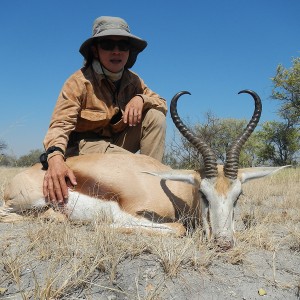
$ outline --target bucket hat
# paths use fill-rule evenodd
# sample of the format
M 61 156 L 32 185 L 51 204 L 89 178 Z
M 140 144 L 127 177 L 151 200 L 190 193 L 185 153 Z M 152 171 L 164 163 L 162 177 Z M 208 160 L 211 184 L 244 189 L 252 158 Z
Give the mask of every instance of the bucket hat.
M 91 58 L 91 46 L 95 39 L 107 36 L 121 36 L 128 37 L 131 45 L 131 47 L 128 60 L 124 68 L 131 68 L 134 64 L 136 60 L 138 54 L 144 50 L 147 45 L 146 41 L 136 36 L 131 33 L 128 25 L 124 19 L 117 17 L 105 16 L 101 16 L 95 20 L 93 24 L 92 37 L 86 40 L 80 47 L 79 51 L 87 61 Z

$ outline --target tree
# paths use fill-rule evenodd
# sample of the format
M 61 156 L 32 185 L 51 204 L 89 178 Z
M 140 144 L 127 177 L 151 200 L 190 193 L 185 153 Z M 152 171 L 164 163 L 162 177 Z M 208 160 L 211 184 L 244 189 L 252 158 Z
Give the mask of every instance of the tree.
M 202 164 L 202 157 L 199 151 L 182 136 L 179 136 L 174 133 L 174 136 L 171 142 L 167 146 L 163 159 L 163 163 L 168 165 L 175 169 L 199 169 Z
M 273 82 L 272 98 L 281 101 L 282 103 L 278 113 L 287 123 L 290 126 L 300 126 L 300 57 L 292 59 L 292 66 L 290 69 L 286 69 L 285 67 L 280 64 L 277 68 L 275 77 L 271 78 Z
M 259 161 L 264 164 L 268 163 L 272 165 L 281 165 L 296 164 L 296 155 L 300 148 L 300 134 L 298 129 L 293 126 L 291 126 L 287 123 L 283 122 L 270 121 L 264 123 L 261 130 L 257 134 L 261 142 L 259 147 L 258 154 Z
M 35 149 L 37 150 L 30 150 L 29 154 L 24 155 L 19 158 L 16 163 L 17 163 L 17 166 L 22 167 L 30 166 L 38 162 L 39 162 L 39 158 L 43 151 L 39 149 Z
M 4 141 L 0 140 L 0 152 L 1 152 L 7 148 L 7 145 Z
M 283 120 L 282 122 L 268 122 L 263 125 L 261 135 L 260 135 L 264 142 L 259 155 L 263 161 L 269 161 L 281 165 L 295 163 L 297 162 L 297 154 L 299 154 L 300 148 L 299 130 L 300 122 L 300 57 L 292 59 L 292 66 L 290 69 L 286 69 L 282 64 L 278 65 L 275 77 L 270 79 L 273 81 L 272 98 L 281 102 L 278 114 Z
M 11 167 L 16 167 L 17 165 L 16 161 L 17 159 L 16 157 L 12 155 L 2 154 L 1 153 L 0 160 L 0 166 Z

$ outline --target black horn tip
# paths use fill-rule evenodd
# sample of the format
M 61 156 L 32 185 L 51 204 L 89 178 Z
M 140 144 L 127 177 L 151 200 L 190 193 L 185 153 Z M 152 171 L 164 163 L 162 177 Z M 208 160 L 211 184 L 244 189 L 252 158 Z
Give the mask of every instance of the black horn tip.
M 258 109 L 261 113 L 262 109 L 262 102 L 258 94 L 255 92 L 251 90 L 246 89 L 241 91 L 237 94 L 245 93 L 250 94 L 253 98 L 255 102 L 256 109 Z
M 182 91 L 179 93 L 183 94 L 187 94 L 191 95 L 192 94 L 188 91 Z
M 174 97 L 180 97 L 182 95 L 186 94 L 190 95 L 192 94 L 188 91 L 181 91 L 177 93 Z
M 171 102 L 171 106 L 174 105 L 176 105 L 177 102 L 180 97 L 185 94 L 191 95 L 191 93 L 187 91 L 179 91 L 181 92 L 176 93 L 172 99 Z
M 239 94 L 246 93 L 251 95 L 254 96 L 258 97 L 257 93 L 251 90 L 247 89 L 243 90 L 242 90 L 237 93 Z

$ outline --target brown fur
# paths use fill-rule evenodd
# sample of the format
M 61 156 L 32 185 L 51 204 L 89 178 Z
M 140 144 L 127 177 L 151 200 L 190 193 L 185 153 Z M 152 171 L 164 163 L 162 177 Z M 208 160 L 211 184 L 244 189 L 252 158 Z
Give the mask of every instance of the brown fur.
M 216 190 L 219 195 L 226 195 L 228 191 L 231 184 L 230 180 L 222 175 L 218 174 L 220 175 L 217 178 L 216 184 L 215 186 Z
M 200 218 L 200 209 L 198 197 L 198 188 L 192 185 L 183 182 L 167 181 L 162 180 L 158 177 L 143 173 L 144 171 L 151 172 L 166 172 L 171 170 L 170 167 L 164 165 L 152 158 L 142 155 L 110 154 L 90 154 L 81 156 L 72 157 L 67 160 L 67 164 L 74 171 L 78 184 L 74 190 L 89 196 L 109 201 L 116 201 L 122 210 L 130 214 L 139 218 L 145 218 L 160 223 L 170 223 L 179 221 L 188 216 L 195 220 Z M 18 175 L 11 181 L 6 190 L 5 195 L 5 206 L 15 208 L 23 202 L 23 207 L 27 207 L 36 199 L 43 198 L 42 191 L 42 185 L 45 172 L 41 169 L 41 165 L 37 164 Z M 193 171 L 185 171 L 193 174 L 200 180 L 199 175 Z M 182 227 L 175 224 L 174 226 L 182 233 Z

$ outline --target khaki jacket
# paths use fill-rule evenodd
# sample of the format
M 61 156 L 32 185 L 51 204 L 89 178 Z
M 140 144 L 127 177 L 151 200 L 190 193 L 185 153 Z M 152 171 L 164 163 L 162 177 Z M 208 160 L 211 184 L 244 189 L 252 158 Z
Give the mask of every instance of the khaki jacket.
M 92 71 L 92 67 L 87 67 L 79 70 L 72 75 L 65 83 L 59 95 L 52 117 L 49 128 L 44 140 L 44 147 L 47 149 L 52 146 L 57 146 L 65 151 L 68 143 L 70 133 L 73 131 L 80 132 L 92 131 L 104 137 L 111 137 L 113 133 L 123 131 L 127 125 L 122 120 L 114 125 L 110 124 L 112 117 L 119 111 L 119 107 L 124 111 L 126 104 L 136 95 L 140 95 L 144 101 L 143 111 L 153 108 L 162 112 L 166 115 L 167 110 L 166 101 L 157 94 L 150 90 L 139 76 L 131 71 L 125 70 L 123 76 L 119 92 L 115 97 L 118 103 L 113 103 L 113 94 L 116 90 L 115 85 L 111 82 L 106 81 L 104 75 L 100 75 Z

